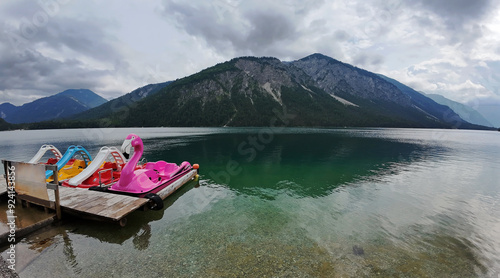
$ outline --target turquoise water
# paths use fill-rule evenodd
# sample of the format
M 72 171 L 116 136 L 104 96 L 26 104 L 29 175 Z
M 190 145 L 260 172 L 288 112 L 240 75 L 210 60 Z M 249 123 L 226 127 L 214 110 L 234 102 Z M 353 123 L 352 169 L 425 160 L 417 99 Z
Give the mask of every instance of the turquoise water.
M 164 160 L 179 163 L 185 160 L 201 164 L 200 184 L 189 184 L 167 199 L 165 209 L 160 211 L 136 212 L 131 215 L 125 228 L 91 221 L 66 219 L 61 225 L 46 229 L 23 240 L 17 245 L 18 253 L 24 257 L 17 267 L 21 277 L 337 277 L 381 276 L 388 277 L 498 277 L 500 268 L 500 132 L 400 129 L 317 129 L 295 128 L 280 129 L 240 128 L 141 128 L 135 129 L 107 129 L 0 132 L 0 159 L 29 160 L 43 143 L 52 143 L 62 151 L 71 144 L 81 144 L 94 155 L 102 145 L 119 146 L 128 133 L 133 132 L 144 138 L 145 156 L 148 161 Z

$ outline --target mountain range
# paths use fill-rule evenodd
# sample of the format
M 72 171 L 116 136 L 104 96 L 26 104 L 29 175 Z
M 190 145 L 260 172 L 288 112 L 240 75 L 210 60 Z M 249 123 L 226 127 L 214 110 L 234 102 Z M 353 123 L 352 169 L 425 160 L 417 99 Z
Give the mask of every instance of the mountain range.
M 87 106 L 77 113 L 64 114 L 51 110 L 52 114 L 67 119 L 33 124 L 28 128 L 135 126 L 261 126 L 284 125 L 288 126 L 359 127 L 414 127 L 437 128 L 486 128 L 477 122 L 471 123 L 448 106 L 441 104 L 403 84 L 391 78 L 364 70 L 320 54 L 313 54 L 296 61 L 284 62 L 272 57 L 241 57 L 210 67 L 195 74 L 173 81 L 146 85 L 123 96 L 97 106 Z M 20 108 L 9 104 L 1 104 L 0 110 L 6 121 L 13 120 L 14 111 Z M 39 100 L 25 106 L 44 103 L 52 98 L 65 96 L 66 91 L 57 95 Z M 36 119 L 43 119 L 39 114 Z
M 0 104 L 0 117 L 7 122 L 12 124 L 27 123 L 31 123 L 65 118 L 70 116 L 101 105 L 107 102 L 107 100 L 88 89 L 70 89 L 51 96 L 38 99 L 32 102 L 17 106 L 7 103 Z
M 289 126 L 316 126 L 417 127 L 452 128 L 479 128 L 462 119 L 448 107 L 438 104 L 429 98 L 396 81 L 344 63 L 321 54 L 313 54 L 297 61 L 283 62 L 273 57 L 241 57 L 213 66 L 193 75 L 174 81 L 154 95 L 144 98 L 127 111 L 126 115 L 109 111 L 106 121 L 118 126 L 268 126 L 285 113 L 289 116 L 284 123 Z

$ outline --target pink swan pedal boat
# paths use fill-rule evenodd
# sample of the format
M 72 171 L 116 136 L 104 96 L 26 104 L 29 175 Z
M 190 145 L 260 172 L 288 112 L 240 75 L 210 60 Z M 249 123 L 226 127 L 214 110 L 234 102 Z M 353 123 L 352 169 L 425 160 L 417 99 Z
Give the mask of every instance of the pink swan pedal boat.
M 164 161 L 150 162 L 146 163 L 142 169 L 136 169 L 139 161 L 143 154 L 143 143 L 140 137 L 134 134 L 129 134 L 126 138 L 121 148 L 122 153 L 126 154 L 130 154 L 131 148 L 135 149 L 133 155 L 125 165 L 121 171 L 120 178 L 116 183 L 108 187 L 91 187 L 90 190 L 95 190 L 128 195 L 151 199 L 155 205 L 152 209 L 161 209 L 163 206 L 163 201 L 156 193 L 167 187 L 180 178 L 194 169 L 198 169 L 197 163 L 192 166 L 189 162 L 185 161 L 178 165 L 174 163 L 169 163 Z

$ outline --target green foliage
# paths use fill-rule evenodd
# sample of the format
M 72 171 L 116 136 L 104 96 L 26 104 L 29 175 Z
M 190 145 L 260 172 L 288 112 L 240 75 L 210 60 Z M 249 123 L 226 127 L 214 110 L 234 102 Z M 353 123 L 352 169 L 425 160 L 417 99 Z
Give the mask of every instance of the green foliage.
M 0 119 L 0 131 L 13 129 L 13 126 L 1 118 Z
M 48 121 L 17 125 L 23 129 L 32 129 L 34 130 L 39 129 L 58 129 L 81 128 L 101 128 L 112 127 L 106 121 L 106 119 L 99 120 L 70 120 Z
M 217 64 L 217 65 L 206 69 L 196 74 L 174 81 L 167 89 L 173 89 L 178 88 L 183 86 L 192 85 L 198 82 L 205 81 L 203 80 L 211 79 L 215 80 L 215 76 L 218 74 L 227 72 L 231 71 L 235 71 L 239 70 L 234 66 L 234 60 L 226 62 Z

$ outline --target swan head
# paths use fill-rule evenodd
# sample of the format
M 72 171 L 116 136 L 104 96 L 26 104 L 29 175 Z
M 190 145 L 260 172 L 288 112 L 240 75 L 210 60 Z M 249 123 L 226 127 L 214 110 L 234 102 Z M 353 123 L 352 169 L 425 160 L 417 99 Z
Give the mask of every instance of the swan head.
M 121 151 L 126 159 L 128 159 L 131 153 L 131 149 L 134 148 L 134 150 L 136 146 L 142 146 L 142 141 L 138 135 L 133 134 L 129 134 L 124 141 L 121 147 Z

